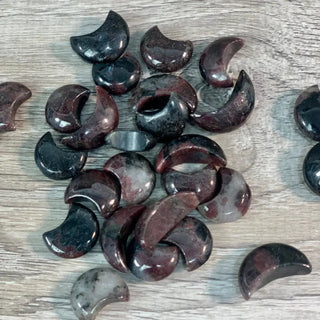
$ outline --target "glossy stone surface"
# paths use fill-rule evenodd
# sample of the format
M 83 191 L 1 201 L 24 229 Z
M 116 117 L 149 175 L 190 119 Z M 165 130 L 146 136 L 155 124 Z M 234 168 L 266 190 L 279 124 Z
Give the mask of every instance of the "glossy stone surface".
M 191 115 L 192 118 L 197 125 L 203 129 L 212 132 L 228 132 L 234 130 L 243 125 L 251 113 L 254 107 L 255 97 L 255 93 L 253 84 L 246 72 L 242 70 L 239 76 L 232 93 L 229 99 L 223 107 L 211 112 L 197 112 Z
M 222 223 L 235 221 L 245 215 L 249 208 L 251 201 L 251 191 L 245 180 L 241 174 L 235 170 L 228 168 L 219 168 L 217 180 L 219 181 L 221 186 L 220 189 L 215 197 L 207 202 L 199 205 L 197 209 L 201 214 L 215 223 Z
M 79 150 L 87 150 L 95 148 L 102 146 L 105 142 L 105 138 L 108 133 L 115 129 L 118 125 L 119 119 L 119 115 L 117 106 L 112 96 L 107 93 L 103 88 L 96 86 L 97 96 L 96 107 L 93 113 L 87 121 L 76 131 L 69 135 L 62 138 L 61 142 L 66 145 L 72 148 Z
M 43 174 L 49 178 L 57 180 L 67 179 L 72 177 L 78 174 L 85 164 L 87 159 L 87 153 L 82 151 L 65 150 L 57 146 L 54 141 L 50 132 L 48 132 L 42 136 L 36 145 L 34 155 L 35 161 L 37 165 Z
M 85 60 L 93 63 L 110 62 L 119 58 L 124 52 L 129 42 L 130 35 L 128 25 L 122 17 L 114 11 L 110 10 L 105 22 L 94 32 L 84 35 L 71 37 L 70 42 L 73 50 Z
M 129 300 L 129 290 L 127 285 L 123 279 L 114 271 L 107 268 L 95 268 L 87 271 L 80 276 L 75 282 L 71 291 L 71 305 L 75 313 L 79 320 L 94 320 L 99 312 L 107 305 L 116 302 L 125 302 Z
M 171 72 L 176 71 L 184 67 L 188 63 L 192 56 L 193 50 L 193 45 L 191 41 L 179 41 L 170 39 L 163 35 L 157 26 L 154 26 L 146 32 L 141 41 L 140 45 L 140 49 L 141 55 L 143 59 L 149 68 L 157 70 L 163 72 Z
M 177 265 L 179 258 L 179 249 L 175 246 L 169 246 L 161 244 L 158 244 L 152 252 L 147 251 L 140 247 L 138 243 L 133 240 L 130 243 L 127 249 L 127 259 L 130 270 L 137 278 L 147 281 L 158 281 L 163 279 L 169 276 L 175 269 Z
M 104 164 L 104 170 L 111 172 L 118 178 L 121 185 L 121 199 L 125 205 L 140 203 L 147 199 L 153 191 L 156 179 L 151 163 L 142 155 L 132 152 L 123 152 L 112 157 Z
M 186 135 L 183 135 L 165 145 L 159 153 L 156 163 L 156 172 L 161 173 L 170 168 L 183 163 L 205 163 L 217 166 L 225 166 L 227 163 L 226 157 L 220 146 L 214 141 L 204 136 L 193 134 Z
M 121 188 L 118 179 L 112 174 L 102 170 L 93 169 L 84 171 L 79 174 L 74 178 L 72 180 L 66 190 L 64 198 L 66 203 L 75 203 L 73 202 L 82 203 L 85 207 L 89 201 L 90 202 L 95 205 L 101 215 L 107 218 L 110 214 L 118 208 L 121 194 Z
M 20 83 L 16 82 L 5 82 L 0 84 L 0 132 L 13 131 L 16 129 L 14 121 L 16 112 L 20 105 L 30 98 L 32 94 L 30 90 L 25 86 Z
M 46 106 L 45 112 L 46 118 L 47 123 L 54 129 L 59 132 L 64 133 L 72 132 L 80 128 L 81 124 L 80 121 L 80 117 L 82 109 L 88 99 L 90 94 L 90 90 L 80 85 L 73 84 L 63 86 L 57 89 L 52 93 L 48 99 Z
M 312 139 L 316 141 L 320 141 L 320 93 L 318 85 L 315 85 L 310 87 L 301 93 L 296 102 L 294 112 L 295 120 L 299 128 L 303 134 Z
M 128 270 L 126 259 L 126 246 L 127 240 L 129 236 L 134 229 L 134 227 L 139 217 L 146 207 L 143 205 L 132 205 L 132 206 L 121 208 L 117 210 L 114 214 L 105 221 L 102 228 L 100 240 L 103 253 L 106 259 L 112 267 L 121 272 L 127 272 Z
M 205 202 L 213 198 L 216 188 L 216 176 L 217 170 L 212 166 L 209 165 L 201 170 L 193 172 L 183 172 L 175 170 L 171 168 L 162 173 L 161 177 L 161 181 L 164 188 L 169 195 L 174 194 L 178 192 L 190 191 L 194 192 L 197 196 L 200 203 Z
M 72 204 L 69 211 L 68 215 L 63 223 L 56 228 L 43 234 L 43 239 L 49 250 L 58 256 L 65 258 L 78 258 L 91 250 L 97 242 L 99 234 L 99 226 L 97 218 L 92 211 L 78 204 Z
M 209 230 L 204 223 L 197 219 L 192 217 L 186 217 L 161 241 L 170 243 L 177 246 L 181 251 L 185 259 L 185 263 L 187 271 L 191 271 L 195 270 L 204 264 L 209 258 L 211 254 L 212 248 L 212 239 L 211 234 Z
M 227 70 L 229 62 L 236 52 L 242 48 L 245 42 L 241 39 L 236 37 L 224 37 L 216 40 L 209 44 L 204 50 L 200 58 L 199 63 L 200 72 L 205 81 L 211 85 L 217 87 L 233 87 L 233 80 L 228 76 Z
M 142 248 L 149 250 L 153 250 L 163 237 L 169 232 L 176 227 L 182 219 L 198 206 L 199 201 L 195 193 L 191 192 L 180 192 L 162 199 L 147 207 L 137 222 L 135 229 L 135 236 L 136 240 Z
M 304 160 L 303 167 L 303 173 L 305 182 L 311 190 L 317 194 L 318 195 L 320 195 L 320 143 L 319 143 L 314 146 L 311 149 L 307 154 Z
M 136 125 L 142 130 L 150 133 L 157 138 L 159 142 L 164 142 L 169 141 L 181 135 L 185 127 L 186 121 L 188 117 L 188 110 L 186 105 L 174 92 L 170 95 L 157 96 L 147 99 L 136 112 Z
M 149 150 L 154 147 L 157 141 L 155 137 L 153 137 L 150 133 L 143 131 L 135 131 L 115 130 L 106 136 L 106 144 L 110 144 L 112 147 L 120 150 L 137 152 L 140 151 L 145 151 Z
M 185 102 L 188 108 L 190 113 L 192 113 L 196 110 L 198 103 L 197 95 L 195 91 L 191 85 L 185 80 L 181 77 L 175 75 L 167 74 L 158 74 L 145 79 L 139 83 L 138 87 L 134 91 L 133 98 L 132 96 L 131 104 L 135 110 L 141 110 L 143 104 L 150 98 L 158 96 L 169 95 L 173 92 L 177 94 L 179 98 Z
M 132 55 L 127 53 L 120 58 L 113 62 L 107 63 L 97 63 L 93 65 L 92 74 L 95 84 L 102 87 L 112 94 L 119 95 L 126 93 L 135 87 L 139 81 L 141 72 L 140 62 Z
M 312 271 L 312 267 L 309 261 L 305 255 L 294 247 L 285 244 L 277 243 L 270 243 L 261 246 L 255 249 L 248 254 L 244 260 L 240 268 L 238 277 L 239 285 L 243 297 L 247 300 L 252 296 L 252 294 L 270 282 L 279 278 L 295 275 L 301 275 L 308 274 Z

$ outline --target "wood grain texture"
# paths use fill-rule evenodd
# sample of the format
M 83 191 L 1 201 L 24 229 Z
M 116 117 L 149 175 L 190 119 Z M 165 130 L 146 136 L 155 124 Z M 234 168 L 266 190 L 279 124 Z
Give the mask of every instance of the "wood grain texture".
M 156 23 L 168 37 L 195 41 L 195 52 L 191 63 L 182 74 L 196 87 L 202 86 L 197 64 L 201 49 L 218 36 L 236 35 L 244 38 L 247 44 L 232 60 L 230 68 L 235 77 L 242 68 L 251 75 L 256 91 L 256 108 L 245 126 L 231 133 L 210 136 L 224 148 L 229 161 L 229 166 L 242 172 L 253 191 L 253 203 L 247 215 L 235 223 L 208 226 L 213 233 L 214 247 L 210 261 L 197 271 L 188 274 L 181 265 L 170 278 L 157 283 L 142 283 L 129 274 L 124 276 L 130 288 L 131 302 L 110 305 L 99 314 L 98 319 L 155 319 L 159 320 L 188 319 L 320 319 L 320 213 L 320 198 L 310 192 L 303 183 L 301 168 L 304 156 L 314 143 L 301 136 L 293 121 L 293 105 L 300 91 L 319 82 L 320 1 L 291 1 L 263 0 L 241 1 L 159 0 L 109 1 L 58 0 L 54 1 L 26 0 L 16 1 L 2 0 L 0 15 L 0 81 L 19 81 L 30 87 L 34 96 L 18 110 L 16 118 L 17 131 L 0 135 L 0 320 L 24 319 L 67 320 L 76 319 L 69 302 L 69 295 L 73 283 L 80 274 L 90 268 L 108 265 L 98 247 L 83 257 L 73 260 L 64 260 L 54 256 L 48 251 L 41 237 L 42 233 L 60 224 L 68 212 L 62 198 L 68 181 L 51 181 L 42 175 L 35 165 L 33 155 L 36 142 L 49 128 L 45 121 L 44 108 L 48 97 L 53 90 L 65 84 L 78 83 L 94 90 L 90 64 L 83 62 L 72 50 L 69 44 L 69 36 L 92 31 L 103 22 L 109 9 L 114 9 L 126 19 L 132 35 L 129 50 L 138 57 L 139 40 L 144 32 Z M 309 258 L 313 266 L 312 275 L 280 279 L 263 288 L 247 302 L 241 297 L 237 282 L 237 274 L 241 261 L 250 250 L 261 244 L 278 241 L 292 245 L 303 251 Z M 130 95 L 115 99 L 120 109 L 120 128 L 133 128 L 132 115 L 128 102 Z M 91 153 L 86 168 L 101 168 L 105 161 L 118 151 L 103 147 Z M 158 186 L 150 201 L 163 195 L 158 178 Z M 145 154 L 152 161 L 159 148 Z M 186 132 L 206 133 L 188 126 Z M 90 112 L 94 105 L 94 97 L 85 109 Z M 144 78 L 149 75 L 144 67 Z

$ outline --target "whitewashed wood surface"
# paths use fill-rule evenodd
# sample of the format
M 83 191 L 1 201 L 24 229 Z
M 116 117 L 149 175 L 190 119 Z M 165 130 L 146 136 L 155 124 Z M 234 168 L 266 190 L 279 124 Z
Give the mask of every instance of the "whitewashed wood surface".
M 30 87 L 34 96 L 18 110 L 16 118 L 17 131 L 0 135 L 0 320 L 22 319 L 63 320 L 76 319 L 69 302 L 69 295 L 73 283 L 80 274 L 91 268 L 107 265 L 98 244 L 91 253 L 77 259 L 65 260 L 50 254 L 42 240 L 42 233 L 60 224 L 68 212 L 63 200 L 64 191 L 69 181 L 52 181 L 43 176 L 35 165 L 33 154 L 36 142 L 49 128 L 45 121 L 44 110 L 47 99 L 53 90 L 65 84 L 78 83 L 94 89 L 91 74 L 91 65 L 82 61 L 72 50 L 69 44 L 69 36 L 92 31 L 102 23 L 110 9 L 117 11 L 126 19 L 133 37 L 128 49 L 139 58 L 139 41 L 144 32 L 155 24 L 169 37 L 195 41 L 195 52 L 190 65 L 182 74 L 197 88 L 201 82 L 197 65 L 200 53 L 205 45 L 220 36 L 237 35 L 245 39 L 246 45 L 232 60 L 230 70 L 235 78 L 243 67 L 252 77 L 256 91 L 256 105 L 252 115 L 245 126 L 231 133 L 210 136 L 224 148 L 229 161 L 229 166 L 242 172 L 252 189 L 253 199 L 251 208 L 245 217 L 235 223 L 216 225 L 208 224 L 215 240 L 211 259 L 197 271 L 188 274 L 181 265 L 169 278 L 157 283 L 145 283 L 128 274 L 123 276 L 130 286 L 131 302 L 108 305 L 96 319 L 155 319 L 159 320 L 188 319 L 320 319 L 320 198 L 309 191 L 303 182 L 301 166 L 305 155 L 314 143 L 306 139 L 297 131 L 293 118 L 293 105 L 300 91 L 309 86 L 320 82 L 320 27 L 320 1 L 280 1 L 274 0 L 230 1 L 220 0 L 214 1 L 142 0 L 126 1 L 94 0 L 16 1 L 0 0 L 0 81 L 19 81 Z M 256 293 L 250 301 L 243 301 L 237 283 L 238 268 L 245 255 L 256 246 L 271 242 L 282 242 L 295 246 L 307 255 L 314 268 L 310 275 L 285 278 L 274 281 Z M 134 128 L 132 114 L 128 102 L 130 95 L 116 99 L 121 113 L 120 128 Z M 118 151 L 103 147 L 91 153 L 86 168 L 101 168 L 106 159 Z M 163 196 L 158 178 L 158 186 L 150 201 Z M 145 155 L 153 161 L 159 148 Z M 88 114 L 94 106 L 94 97 L 85 109 Z M 187 126 L 186 132 L 208 133 Z

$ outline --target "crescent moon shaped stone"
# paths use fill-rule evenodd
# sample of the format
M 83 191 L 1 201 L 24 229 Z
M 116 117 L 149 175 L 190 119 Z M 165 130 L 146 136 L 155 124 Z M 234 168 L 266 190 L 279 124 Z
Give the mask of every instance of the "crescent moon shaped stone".
M 129 290 L 127 285 L 123 279 L 115 272 L 107 268 L 94 268 L 83 273 L 75 282 L 71 291 L 71 304 L 74 312 L 79 320 L 94 320 L 99 312 L 107 305 L 116 302 L 125 302 L 129 301 Z
M 165 142 L 173 139 L 181 135 L 185 127 L 188 116 L 188 110 L 186 104 L 174 92 L 170 95 L 156 96 L 146 100 L 136 112 L 136 123 L 139 129 L 148 132 L 157 137 L 159 142 Z
M 191 192 L 179 192 L 174 195 L 168 196 L 156 202 L 145 210 L 137 222 L 135 229 L 135 234 L 136 242 L 144 249 L 152 251 L 155 247 L 171 230 L 175 228 L 180 221 L 199 205 L 199 201 L 195 193 Z
M 141 213 L 145 210 L 146 206 L 142 205 L 134 205 L 127 207 L 118 209 L 115 213 L 104 222 L 101 232 L 100 240 L 103 253 L 106 259 L 112 267 L 121 272 L 128 272 L 128 269 L 126 259 L 126 246 L 127 240 L 129 236 L 134 229 L 134 227 Z
M 179 98 L 185 102 L 188 108 L 190 113 L 192 113 L 196 110 L 198 103 L 197 95 L 194 89 L 186 80 L 181 77 L 175 75 L 167 74 L 158 74 L 145 79 L 139 83 L 139 85 L 134 91 L 131 103 L 135 111 L 141 109 L 141 105 L 143 105 L 147 99 L 158 96 L 169 95 L 173 92 L 177 94 Z
M 106 140 L 106 144 L 110 144 L 112 147 L 120 150 L 136 152 L 139 151 L 146 151 L 151 149 L 155 146 L 157 141 L 155 137 L 149 133 L 144 131 L 134 131 L 116 130 L 107 135 Z
M 80 118 L 81 112 L 83 107 L 88 99 L 90 94 L 90 90 L 80 85 L 73 84 L 63 86 L 57 89 L 52 93 L 48 99 L 45 110 L 46 120 L 49 125 L 58 132 L 65 133 L 73 132 L 81 127 Z
M 146 200 L 151 194 L 154 188 L 156 179 L 151 163 L 142 155 L 132 152 L 123 152 L 112 157 L 104 164 L 104 170 L 111 172 L 118 178 L 121 186 L 121 198 L 125 205 L 128 205 L 140 203 Z
M 311 273 L 312 267 L 309 261 L 305 255 L 294 247 L 285 244 L 277 243 L 269 243 L 261 246 L 255 249 L 247 255 L 242 264 L 239 271 L 238 280 L 241 292 L 244 298 L 247 300 L 252 296 L 252 294 L 270 282 L 279 278 L 295 275 L 302 275 Z
M 298 127 L 304 135 L 316 141 L 320 141 L 320 93 L 318 85 L 315 85 L 308 88 L 300 94 L 296 102 L 294 112 L 294 116 Z
M 165 145 L 161 150 L 158 155 L 156 163 L 156 172 L 161 173 L 170 168 L 183 163 L 205 163 L 217 166 L 224 166 L 228 163 L 226 157 L 221 147 L 214 141 L 204 136 L 193 134 L 189 134 L 187 135 L 183 135 Z
M 85 60 L 89 62 L 96 63 L 109 62 L 114 61 L 122 55 L 127 47 L 130 37 L 128 25 L 122 17 L 117 13 L 111 10 L 110 10 L 104 23 L 94 32 L 84 35 L 71 37 L 70 40 L 71 46 L 75 52 Z
M 76 131 L 69 135 L 62 138 L 61 142 L 66 145 L 74 149 L 79 150 L 87 150 L 100 147 L 105 143 L 105 138 L 108 133 L 115 129 L 118 125 L 119 119 L 119 115 L 117 106 L 112 96 L 107 93 L 103 88 L 96 86 L 97 98 L 96 107 L 93 113 L 90 117 L 85 124 L 84 124 Z
M 97 242 L 99 235 L 99 224 L 97 219 L 93 212 L 87 208 L 77 204 L 72 204 L 67 217 L 61 225 L 54 229 L 43 234 L 43 239 L 49 250 L 59 257 L 68 258 L 76 258 L 85 254 L 91 250 Z
M 178 247 L 184 255 L 186 266 L 187 271 L 194 271 L 205 263 L 209 258 L 211 254 L 212 248 L 212 239 L 211 234 L 209 230 L 204 223 L 199 220 L 192 217 L 186 217 L 161 241 L 168 242 Z
M 140 49 L 141 55 L 146 64 L 149 68 L 157 70 L 161 72 L 173 72 L 178 70 L 184 67 L 188 63 L 192 56 L 193 50 L 193 45 L 191 41 L 178 41 L 170 39 L 163 35 L 157 26 L 154 26 L 146 32 L 141 41 L 140 45 Z
M 227 103 L 216 111 L 208 112 L 197 112 L 190 115 L 196 124 L 203 129 L 212 132 L 228 132 L 234 130 L 243 125 L 251 113 L 254 107 L 255 97 L 255 93 L 253 84 L 246 72 L 242 70 L 239 76 L 232 93 Z
M 91 170 L 83 171 L 73 178 L 65 192 L 65 202 L 70 204 L 75 202 L 83 204 L 85 207 L 87 202 L 93 203 L 96 207 L 101 215 L 106 218 L 114 211 L 118 208 L 121 194 L 121 188 L 118 179 L 112 174 L 102 170 L 91 169 Z
M 244 43 L 242 39 L 235 37 L 224 37 L 216 40 L 207 46 L 204 50 L 200 58 L 199 63 L 200 72 L 204 80 L 209 84 L 216 87 L 233 87 L 233 80 L 228 76 L 227 71 L 228 65 L 233 56 L 237 52 L 243 47 Z
M 50 132 L 48 132 L 42 136 L 36 145 L 34 155 L 36 164 L 41 171 L 44 175 L 51 179 L 60 180 L 67 179 L 77 175 L 84 166 L 86 162 L 87 158 L 87 152 L 70 150 L 64 150 L 58 147 L 55 143 Z
M 25 86 L 20 83 L 16 82 L 5 82 L 0 84 L 0 133 L 8 131 L 12 131 L 16 130 L 15 124 L 14 122 L 17 109 L 27 100 L 32 96 L 31 91 Z
M 198 206 L 197 210 L 205 217 L 216 223 L 222 223 L 235 221 L 245 215 L 249 208 L 251 201 L 251 191 L 249 187 L 241 174 L 235 170 L 228 168 L 220 168 L 218 172 L 218 176 L 217 178 L 221 185 L 219 192 L 214 198 Z
M 112 94 L 119 95 L 126 93 L 135 87 L 138 83 L 140 79 L 141 71 L 140 63 L 132 54 L 126 53 L 120 58 L 113 62 L 107 63 L 97 63 L 93 65 L 92 74 L 95 84 L 102 87 Z
M 157 245 L 152 252 L 145 250 L 139 246 L 139 244 L 132 239 L 127 249 L 127 259 L 129 268 L 132 273 L 138 278 L 147 281 L 159 281 L 167 277 L 172 274 L 176 267 L 179 259 L 179 249 L 175 246 L 171 246 L 160 244 Z
M 304 160 L 303 167 L 303 173 L 305 182 L 312 191 L 318 195 L 320 195 L 320 143 L 319 143 L 314 146 L 311 149 L 307 154 Z

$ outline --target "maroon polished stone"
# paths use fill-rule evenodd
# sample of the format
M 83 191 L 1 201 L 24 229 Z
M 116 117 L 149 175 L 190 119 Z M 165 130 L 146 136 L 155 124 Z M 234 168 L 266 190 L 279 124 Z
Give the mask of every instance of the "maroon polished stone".
M 105 143 L 105 139 L 106 135 L 117 127 L 119 120 L 119 116 L 118 109 L 114 100 L 103 88 L 97 86 L 96 89 L 97 94 L 97 98 L 96 107 L 93 113 L 87 121 L 79 129 L 68 136 L 62 137 L 62 143 L 72 148 L 80 150 L 86 150 L 96 148 L 101 146 Z
M 129 268 L 134 275 L 138 278 L 147 281 L 158 281 L 163 279 L 169 276 L 175 269 L 177 265 L 179 258 L 179 249 L 175 246 L 170 246 L 162 244 L 158 244 L 152 252 L 143 249 L 139 245 L 133 238 L 127 249 L 127 259 Z
M 45 110 L 46 120 L 49 125 L 58 132 L 65 133 L 73 132 L 81 127 L 80 118 L 81 112 L 83 107 L 88 99 L 90 94 L 90 90 L 80 85 L 73 84 L 63 86 L 57 89 L 52 93 L 48 99 Z
M 185 80 L 181 77 L 169 74 L 158 74 L 145 79 L 139 83 L 138 87 L 134 91 L 133 98 L 132 96 L 131 104 L 135 110 L 141 110 L 143 104 L 150 98 L 158 96 L 170 95 L 173 92 L 177 94 L 186 104 L 188 108 L 190 113 L 192 113 L 196 110 L 198 103 L 197 95 L 195 91 L 191 85 Z
M 203 169 L 198 171 L 192 172 L 183 172 L 175 170 L 171 168 L 162 173 L 161 178 L 162 184 L 168 194 L 174 194 L 178 192 L 188 191 L 192 191 L 196 194 L 198 198 L 200 203 L 205 202 L 213 198 L 216 188 L 216 174 L 217 172 L 214 166 L 208 165 Z
M 136 223 L 139 217 L 146 207 L 143 205 L 132 205 L 132 206 L 121 208 L 114 212 L 114 214 L 105 221 L 102 228 L 101 233 L 100 241 L 102 250 L 105 257 L 109 264 L 116 269 L 121 272 L 127 272 L 128 270 L 126 259 L 126 245 L 128 237 L 133 230 Z
M 294 247 L 285 244 L 277 243 L 270 243 L 261 246 L 255 249 L 248 254 L 242 263 L 240 268 L 238 277 L 239 285 L 243 297 L 247 300 L 252 296 L 252 294 L 270 282 L 279 278 L 295 275 L 301 275 L 308 274 L 312 271 L 312 267 L 309 261 L 305 255 Z
M 243 125 L 251 113 L 254 107 L 255 97 L 255 93 L 253 84 L 246 72 L 242 70 L 231 95 L 229 99 L 223 107 L 211 112 L 196 112 L 190 115 L 195 123 L 201 128 L 211 132 L 226 132 L 234 130 Z
M 198 206 L 197 210 L 204 216 L 216 223 L 232 222 L 240 218 L 245 215 L 249 208 L 251 200 L 251 193 L 250 189 L 242 175 L 235 170 L 228 168 L 220 168 L 218 172 L 218 176 L 217 178 L 221 185 L 217 195 L 209 201 Z
M 228 76 L 227 70 L 229 62 L 236 52 L 242 48 L 245 42 L 241 39 L 236 37 L 224 37 L 216 40 L 207 46 L 203 52 L 200 58 L 199 64 L 200 72 L 205 81 L 211 85 L 217 87 L 232 87 L 233 83 L 232 79 Z
M 149 250 L 153 250 L 163 237 L 169 232 L 187 215 L 199 205 L 199 201 L 195 193 L 191 192 L 180 192 L 162 199 L 156 202 L 145 210 L 138 221 L 135 228 L 135 234 L 136 240 L 142 248 Z
M 107 217 L 118 208 L 121 194 L 121 188 L 118 179 L 112 174 L 102 170 L 93 169 L 82 172 L 74 178 L 73 178 L 65 192 L 65 202 L 70 203 L 79 202 L 84 204 L 90 202 L 94 204 L 102 216 Z
M 192 56 L 193 50 L 193 45 L 191 41 L 179 41 L 170 39 L 163 35 L 157 26 L 154 26 L 146 32 L 141 41 L 140 48 L 141 55 L 143 59 L 149 68 L 157 70 L 163 72 L 171 72 L 176 71 L 184 67 L 188 63 Z
M 186 135 L 183 135 L 165 145 L 161 150 L 157 158 L 156 165 L 156 172 L 161 173 L 168 169 L 180 164 L 185 163 L 207 163 L 213 165 L 221 166 L 225 166 L 227 162 L 226 157 L 223 151 L 219 145 L 215 142 L 207 137 L 195 134 L 190 134 Z
M 147 199 L 151 194 L 154 188 L 156 179 L 151 163 L 142 155 L 132 152 L 123 152 L 112 157 L 104 164 L 104 170 L 111 172 L 118 178 L 121 185 L 121 198 L 125 205 L 140 203 Z
M 13 131 L 16 129 L 14 121 L 16 112 L 20 105 L 30 98 L 32 94 L 30 90 L 25 86 L 19 83 L 15 82 L 5 82 L 0 84 L 0 133 L 7 131 Z

